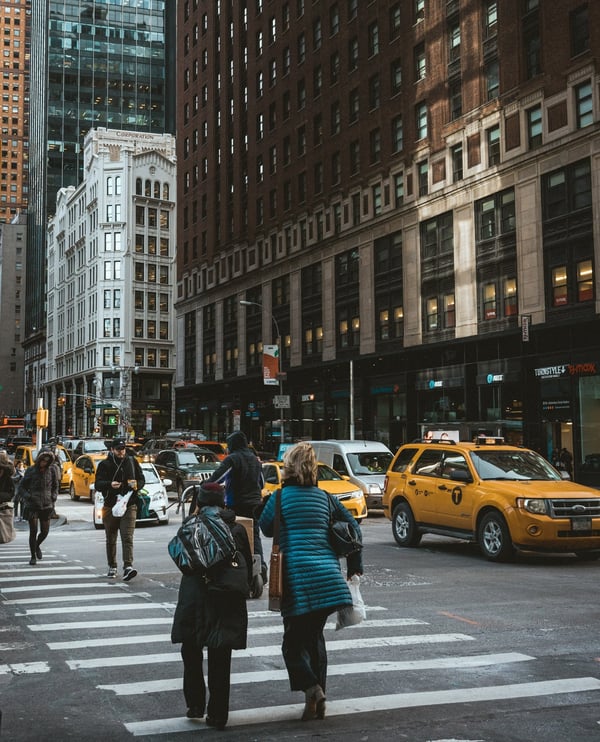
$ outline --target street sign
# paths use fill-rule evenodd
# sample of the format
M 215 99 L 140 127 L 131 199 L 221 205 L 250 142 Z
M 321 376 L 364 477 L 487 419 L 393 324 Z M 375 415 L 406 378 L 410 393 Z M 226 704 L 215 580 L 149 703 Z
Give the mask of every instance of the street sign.
M 290 400 L 290 395 L 275 395 L 273 398 L 273 404 L 276 409 L 288 409 L 291 407 Z

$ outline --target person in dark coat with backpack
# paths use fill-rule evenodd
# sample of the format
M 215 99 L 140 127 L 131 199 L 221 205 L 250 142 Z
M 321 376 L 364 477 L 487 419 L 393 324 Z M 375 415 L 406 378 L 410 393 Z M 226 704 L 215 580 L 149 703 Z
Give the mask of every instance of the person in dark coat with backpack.
M 54 462 L 53 453 L 41 451 L 36 458 L 35 463 L 27 469 L 19 485 L 19 494 L 25 505 L 25 516 L 29 523 L 29 545 L 31 556 L 29 564 L 36 565 L 37 561 L 42 559 L 41 545 L 48 536 L 51 518 L 60 487 L 60 480 Z
M 181 643 L 181 653 L 184 665 L 183 688 L 188 718 L 202 718 L 206 712 L 206 724 L 220 730 L 224 729 L 228 720 L 230 688 L 230 674 L 232 649 L 246 649 L 248 618 L 246 602 L 247 593 L 229 592 L 211 588 L 210 580 L 201 574 L 183 575 L 181 580 L 171 635 L 172 643 Z M 224 508 L 223 489 L 220 484 L 205 482 L 198 489 L 190 509 L 191 513 L 201 512 L 205 508 L 220 508 L 219 514 L 229 526 L 237 547 L 236 558 L 246 564 L 248 586 L 252 577 L 252 558 L 249 541 L 244 526 L 235 522 L 235 512 Z M 208 675 L 208 703 L 203 668 L 203 647 L 207 647 Z
M 327 493 L 317 487 L 318 467 L 314 449 L 308 442 L 302 442 L 286 450 L 283 460 L 283 483 L 280 495 L 280 524 L 279 543 L 283 558 L 283 593 L 281 607 L 284 631 L 282 650 L 292 691 L 305 691 L 305 705 L 301 720 L 323 719 L 326 711 L 327 652 L 323 632 L 328 616 L 341 608 L 352 605 L 352 597 L 341 570 L 339 560 L 329 541 L 330 499 Z M 260 517 L 260 527 L 266 536 L 273 537 L 276 497 L 271 494 Z M 362 552 L 358 550 L 346 557 L 347 579 L 363 573 Z M 350 522 L 360 535 L 360 527 L 346 508 L 334 499 L 330 501 L 340 518 Z
M 249 447 L 246 435 L 241 431 L 235 431 L 226 438 L 229 454 L 210 477 L 207 481 L 222 483 L 225 488 L 225 505 L 234 510 L 236 515 L 254 519 L 254 553 L 260 556 L 263 581 L 267 581 L 267 568 L 264 558 L 258 520 L 255 516 L 256 509 L 262 507 L 262 490 L 264 483 L 264 478 L 261 463 L 255 454 Z

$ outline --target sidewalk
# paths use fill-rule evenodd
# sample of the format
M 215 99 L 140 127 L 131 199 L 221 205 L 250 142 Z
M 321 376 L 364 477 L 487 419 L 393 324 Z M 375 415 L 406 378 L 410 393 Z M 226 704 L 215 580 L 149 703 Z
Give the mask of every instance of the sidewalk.
M 81 524 L 87 523 L 93 529 L 92 518 L 92 504 L 89 505 L 89 511 L 84 504 L 72 503 L 68 496 L 64 499 L 60 495 L 56 505 L 56 512 L 59 517 L 51 519 L 50 527 L 54 528 L 76 523 Z M 27 531 L 29 527 L 27 521 L 20 521 L 15 518 L 14 525 L 17 530 Z

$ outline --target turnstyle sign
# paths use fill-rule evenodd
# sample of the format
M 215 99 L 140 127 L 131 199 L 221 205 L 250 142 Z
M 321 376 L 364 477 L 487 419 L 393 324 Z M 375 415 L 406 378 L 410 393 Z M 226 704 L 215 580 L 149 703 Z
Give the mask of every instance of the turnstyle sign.
M 275 395 L 273 398 L 273 404 L 275 408 L 280 409 L 288 409 L 291 407 L 290 400 L 290 395 Z

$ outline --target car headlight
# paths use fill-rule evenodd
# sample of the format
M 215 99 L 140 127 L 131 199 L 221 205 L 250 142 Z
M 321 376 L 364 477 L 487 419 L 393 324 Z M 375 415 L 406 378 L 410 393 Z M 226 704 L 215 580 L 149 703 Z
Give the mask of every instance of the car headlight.
M 544 515 L 547 514 L 547 500 L 540 498 L 517 498 L 517 505 L 519 508 L 531 513 Z
M 382 492 L 380 485 L 376 484 L 369 484 L 369 493 L 372 494 L 381 494 Z

